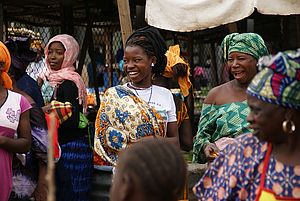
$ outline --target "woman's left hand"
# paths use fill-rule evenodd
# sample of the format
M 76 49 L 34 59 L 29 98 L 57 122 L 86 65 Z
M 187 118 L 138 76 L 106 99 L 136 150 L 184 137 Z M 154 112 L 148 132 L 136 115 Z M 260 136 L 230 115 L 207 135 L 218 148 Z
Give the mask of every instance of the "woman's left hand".
M 48 191 L 47 184 L 43 182 L 38 182 L 37 186 L 32 196 L 35 198 L 35 201 L 46 201 L 47 199 Z

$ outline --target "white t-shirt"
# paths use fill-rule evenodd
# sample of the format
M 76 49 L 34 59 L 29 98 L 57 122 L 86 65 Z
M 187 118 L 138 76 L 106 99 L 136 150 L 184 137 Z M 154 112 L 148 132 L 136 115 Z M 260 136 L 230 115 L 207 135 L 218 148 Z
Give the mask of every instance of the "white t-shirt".
M 166 88 L 155 85 L 153 85 L 149 88 L 140 90 L 141 89 L 133 89 L 129 87 L 127 83 L 126 84 L 122 85 L 126 87 L 139 97 L 146 102 L 151 106 L 155 108 L 164 119 L 165 122 L 173 122 L 177 121 L 176 114 L 176 108 L 172 93 L 167 89 Z

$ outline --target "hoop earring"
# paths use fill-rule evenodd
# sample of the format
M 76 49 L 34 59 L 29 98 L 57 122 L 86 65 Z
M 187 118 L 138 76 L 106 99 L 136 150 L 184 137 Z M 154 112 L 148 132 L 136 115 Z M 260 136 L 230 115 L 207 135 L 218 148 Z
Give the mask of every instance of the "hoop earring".
M 288 134 L 292 134 L 294 131 L 295 133 L 296 127 L 293 121 L 289 120 L 285 120 L 282 124 L 283 131 Z

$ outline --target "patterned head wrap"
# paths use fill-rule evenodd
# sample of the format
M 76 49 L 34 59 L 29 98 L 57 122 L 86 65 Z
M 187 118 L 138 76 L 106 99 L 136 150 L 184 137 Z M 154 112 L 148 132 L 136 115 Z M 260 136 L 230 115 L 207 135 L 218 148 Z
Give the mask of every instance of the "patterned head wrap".
M 45 49 L 46 62 L 47 66 L 47 71 L 44 76 L 40 76 L 44 79 L 48 80 L 52 86 L 56 86 L 62 83 L 64 80 L 68 80 L 73 81 L 76 85 L 78 89 L 79 100 L 79 104 L 83 104 L 83 106 L 86 110 L 87 103 L 86 105 L 86 95 L 87 97 L 85 85 L 81 77 L 75 70 L 74 64 L 76 61 L 77 57 L 79 53 L 79 45 L 75 39 L 71 36 L 66 34 L 60 34 L 62 35 L 57 35 L 50 39 Z M 48 62 L 47 56 L 48 58 L 49 45 L 54 42 L 61 42 L 65 48 L 64 59 L 60 70 L 52 70 Z
M 289 108 L 300 109 L 300 48 L 296 51 L 290 51 L 280 52 L 273 57 L 267 56 L 261 58 L 258 63 L 260 72 L 254 77 L 252 81 L 248 87 L 247 92 L 249 95 L 254 96 L 263 101 Z
M 268 51 L 263 39 L 262 40 L 261 36 L 255 33 L 243 33 L 241 34 L 237 33 L 234 33 L 227 35 L 224 39 L 221 45 L 223 52 L 224 59 L 226 60 L 228 59 L 228 55 L 232 52 L 239 52 L 248 54 L 252 56 L 257 60 L 262 56 L 267 55 Z
M 3 66 L 0 67 L 1 76 L 3 83 L 2 82 L 3 87 L 7 89 L 11 89 L 12 87 L 12 81 L 8 74 L 8 71 L 10 67 L 11 63 L 11 59 L 10 54 L 6 46 L 0 41 L 0 62 L 3 63 Z
M 187 74 L 185 77 L 178 77 L 178 83 L 180 87 L 181 91 L 185 98 L 189 93 L 189 89 L 191 86 L 192 85 L 190 79 L 189 80 L 190 73 L 190 69 L 189 64 L 184 61 L 180 56 L 180 49 L 179 45 L 173 45 L 175 46 L 170 46 L 165 55 L 166 55 L 167 59 L 167 65 L 162 75 L 165 77 L 170 78 L 174 77 L 173 76 L 173 67 L 177 64 L 183 64 L 186 66 L 186 70 Z

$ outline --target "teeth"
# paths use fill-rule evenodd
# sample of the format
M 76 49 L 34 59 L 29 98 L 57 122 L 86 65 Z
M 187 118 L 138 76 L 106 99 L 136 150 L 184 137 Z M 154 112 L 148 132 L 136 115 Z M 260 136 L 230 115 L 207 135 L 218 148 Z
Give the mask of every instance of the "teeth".
M 129 75 L 136 75 L 138 73 L 136 72 L 129 72 Z

